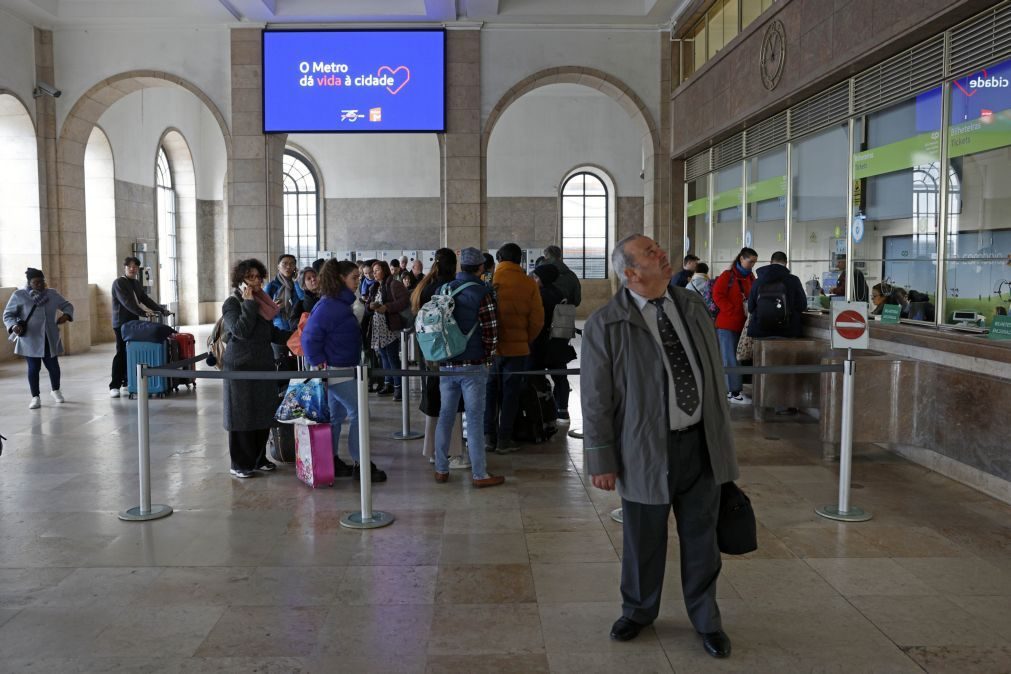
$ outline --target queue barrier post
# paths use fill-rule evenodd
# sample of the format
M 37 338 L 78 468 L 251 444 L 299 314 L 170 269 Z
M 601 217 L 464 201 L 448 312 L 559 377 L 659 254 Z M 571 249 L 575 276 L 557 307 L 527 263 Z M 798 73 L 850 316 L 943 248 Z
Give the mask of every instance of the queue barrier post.
M 847 349 L 847 356 L 844 362 L 843 377 L 842 424 L 841 433 L 839 493 L 837 506 L 824 506 L 815 510 L 818 515 L 827 519 L 849 522 L 869 521 L 873 515 L 850 504 L 850 492 L 852 457 L 853 430 L 854 382 L 854 364 L 852 349 Z
M 401 410 L 401 416 L 402 426 L 401 430 L 393 433 L 392 438 L 402 440 L 410 440 L 423 438 L 424 434 L 411 430 L 410 425 L 410 376 L 405 373 L 402 377 L 401 395 L 402 393 Z M 412 333 L 404 330 L 401 334 L 401 366 L 405 372 L 408 368 L 409 350 L 408 344 Z
M 138 440 L 139 466 L 140 505 L 126 510 L 119 513 L 118 518 L 125 521 L 147 521 L 162 518 L 172 514 L 173 510 L 170 506 L 160 504 L 152 505 L 150 489 L 150 439 L 148 385 L 146 369 L 146 365 L 137 363 Z
M 359 364 L 356 369 L 358 413 L 359 457 L 359 473 L 361 489 L 361 510 L 343 515 L 340 521 L 341 526 L 353 529 L 372 529 L 387 526 L 395 520 L 392 514 L 382 511 L 372 511 L 370 440 L 370 418 L 368 400 L 368 367 Z

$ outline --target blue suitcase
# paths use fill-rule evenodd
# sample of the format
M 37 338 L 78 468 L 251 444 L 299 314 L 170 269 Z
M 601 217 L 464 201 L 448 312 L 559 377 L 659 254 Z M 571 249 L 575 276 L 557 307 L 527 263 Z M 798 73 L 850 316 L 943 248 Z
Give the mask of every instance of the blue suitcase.
M 128 388 L 131 398 L 135 397 L 137 393 L 137 383 L 136 368 L 139 363 L 154 367 L 159 367 L 166 364 L 166 345 L 163 341 L 158 343 L 135 341 L 128 341 L 127 348 Z M 164 377 L 148 377 L 148 393 L 163 395 L 168 391 L 168 380 Z

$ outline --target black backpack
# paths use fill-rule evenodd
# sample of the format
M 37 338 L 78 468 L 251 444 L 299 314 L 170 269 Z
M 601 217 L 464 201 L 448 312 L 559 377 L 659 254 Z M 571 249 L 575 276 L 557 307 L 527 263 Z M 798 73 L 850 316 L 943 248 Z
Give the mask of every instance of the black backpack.
M 550 383 L 546 376 L 528 375 L 519 396 L 519 405 L 513 427 L 513 438 L 522 442 L 539 443 L 546 441 L 557 432 L 556 424 L 557 414 Z
M 755 317 L 762 333 L 773 335 L 784 332 L 790 324 L 790 312 L 785 283 L 780 280 L 762 285 L 757 295 Z

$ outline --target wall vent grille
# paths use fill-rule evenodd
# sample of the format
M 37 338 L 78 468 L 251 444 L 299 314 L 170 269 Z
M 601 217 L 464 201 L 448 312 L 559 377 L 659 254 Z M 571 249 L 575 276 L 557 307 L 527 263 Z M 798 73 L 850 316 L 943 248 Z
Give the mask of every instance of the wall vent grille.
M 711 159 L 711 151 L 708 149 L 689 158 L 685 163 L 685 180 L 690 181 L 711 171 L 712 170 Z
M 782 144 L 788 140 L 788 113 L 784 111 L 759 123 L 745 132 L 745 156 L 754 156 L 764 151 Z
M 943 35 L 939 35 L 927 42 L 910 49 L 854 77 L 853 106 L 853 114 L 860 114 L 883 107 L 906 98 L 927 88 L 943 79 L 943 54 L 944 46 Z
M 799 104 L 790 109 L 790 117 L 789 130 L 791 139 L 809 134 L 846 119 L 849 115 L 849 81 L 847 80 L 810 99 Z
M 975 18 L 952 29 L 948 76 L 959 76 L 968 74 L 981 63 L 991 63 L 1011 53 L 1011 3 L 1005 2 Z
M 713 150 L 713 168 L 718 169 L 742 160 L 744 156 L 744 142 L 743 133 L 737 133 L 718 144 Z

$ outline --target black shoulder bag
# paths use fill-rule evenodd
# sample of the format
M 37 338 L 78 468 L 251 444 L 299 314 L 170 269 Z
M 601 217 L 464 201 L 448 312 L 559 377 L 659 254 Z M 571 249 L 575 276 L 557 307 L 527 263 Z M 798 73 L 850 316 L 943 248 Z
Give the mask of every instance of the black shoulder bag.
M 38 306 L 34 304 L 32 308 L 25 319 L 16 321 L 15 325 L 9 330 L 9 341 L 16 341 L 17 338 L 27 334 L 27 325 Z M 17 336 L 14 332 L 14 327 L 21 327 L 21 334 Z

